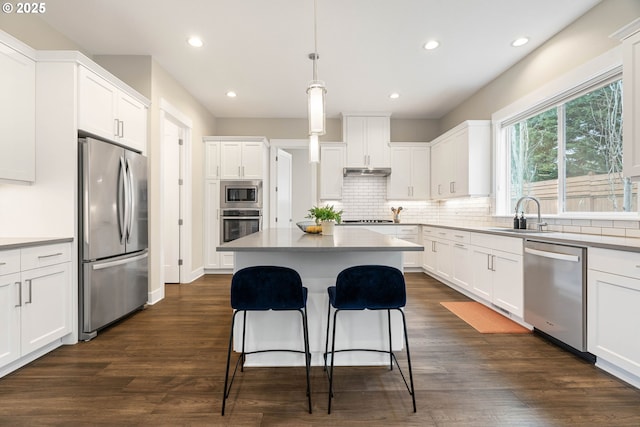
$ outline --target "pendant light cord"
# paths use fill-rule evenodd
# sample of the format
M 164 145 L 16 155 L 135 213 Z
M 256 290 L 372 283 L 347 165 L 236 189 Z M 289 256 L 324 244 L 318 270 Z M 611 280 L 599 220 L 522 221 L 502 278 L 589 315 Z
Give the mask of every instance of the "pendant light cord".
M 313 70 L 313 80 L 316 81 L 317 79 L 317 60 L 319 56 L 317 52 L 317 0 L 314 0 L 314 47 Z

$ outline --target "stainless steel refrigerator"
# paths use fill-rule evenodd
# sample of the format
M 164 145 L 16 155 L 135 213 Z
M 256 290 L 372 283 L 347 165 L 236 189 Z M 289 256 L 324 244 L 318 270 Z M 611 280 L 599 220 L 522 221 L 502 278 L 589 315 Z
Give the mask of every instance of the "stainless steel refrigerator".
M 147 181 L 147 158 L 138 153 L 109 142 L 87 137 L 78 139 L 79 153 L 79 235 L 81 239 L 79 246 L 80 277 L 79 282 L 79 340 L 89 340 L 96 336 L 98 330 L 143 307 L 148 299 L 148 236 Z

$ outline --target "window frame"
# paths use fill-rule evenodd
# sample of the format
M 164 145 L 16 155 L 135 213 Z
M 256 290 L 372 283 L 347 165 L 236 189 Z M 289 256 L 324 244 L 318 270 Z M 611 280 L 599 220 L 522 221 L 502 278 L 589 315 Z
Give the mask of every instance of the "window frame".
M 511 175 L 507 127 L 552 108 L 558 108 L 558 117 L 564 117 L 565 103 L 622 77 L 622 53 L 619 46 L 605 53 L 555 79 L 492 115 L 493 178 L 493 192 L 495 200 L 495 216 L 512 217 L 509 196 Z M 628 212 L 565 212 L 565 186 L 559 184 L 557 214 L 544 214 L 545 217 L 588 219 L 614 219 L 618 220 L 637 219 L 640 211 Z M 563 129 L 559 129 L 558 152 L 559 158 L 564 158 L 565 143 Z M 558 162 L 558 177 L 564 177 L 564 162 Z M 564 120 L 559 120 L 558 127 L 564 127 Z

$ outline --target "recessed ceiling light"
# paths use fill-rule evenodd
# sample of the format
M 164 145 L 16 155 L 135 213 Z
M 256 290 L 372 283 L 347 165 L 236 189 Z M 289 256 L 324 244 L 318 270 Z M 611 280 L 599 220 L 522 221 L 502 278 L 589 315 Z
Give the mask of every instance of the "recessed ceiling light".
M 193 36 L 188 39 L 189 46 L 190 45 L 193 47 L 198 47 L 198 48 L 203 46 L 203 40 L 196 36 Z
M 235 98 L 237 96 L 236 92 L 232 91 L 228 91 L 226 94 L 227 97 L 231 98 Z
M 424 49 L 428 50 L 432 50 L 437 48 L 439 46 L 439 42 L 435 40 L 431 40 L 424 44 Z
M 400 97 L 400 94 L 396 92 L 389 94 L 389 98 L 394 99 L 396 99 Z
M 521 37 L 516 39 L 510 44 L 514 47 L 517 47 L 525 45 L 530 40 L 526 37 Z

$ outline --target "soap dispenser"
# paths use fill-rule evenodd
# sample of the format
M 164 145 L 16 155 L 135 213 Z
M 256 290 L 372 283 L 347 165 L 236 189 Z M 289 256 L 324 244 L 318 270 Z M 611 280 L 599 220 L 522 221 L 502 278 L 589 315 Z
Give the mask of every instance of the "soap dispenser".
M 527 227 L 526 219 L 524 215 L 524 212 L 521 212 L 521 215 L 519 221 L 519 228 L 522 229 L 526 229 Z
M 520 228 L 520 221 L 518 217 L 517 210 L 513 219 L 513 229 L 517 229 L 516 230 Z

